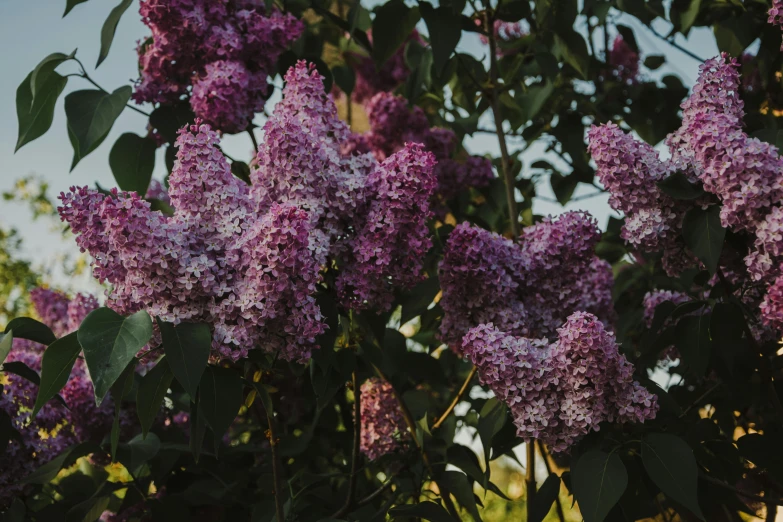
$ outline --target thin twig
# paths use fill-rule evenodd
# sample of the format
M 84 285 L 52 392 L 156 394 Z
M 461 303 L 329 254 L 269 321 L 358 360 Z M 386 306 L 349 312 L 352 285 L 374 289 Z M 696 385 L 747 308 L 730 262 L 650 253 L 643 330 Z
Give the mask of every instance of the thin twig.
M 256 138 L 253 131 L 252 126 L 249 126 L 246 130 L 250 137 L 253 144 L 255 154 L 256 152 L 257 154 L 259 146 Z
M 282 466 L 280 462 L 277 446 L 279 441 L 276 436 L 274 413 L 273 411 L 265 410 L 268 426 L 267 437 L 270 443 L 272 458 L 272 463 L 274 483 L 274 487 L 275 507 L 277 522 L 285 522 L 282 494 L 283 490 L 282 483 Z M 265 409 L 261 401 L 257 401 L 256 404 L 260 404 Z
M 355 493 L 358 474 L 358 465 L 360 457 L 361 421 L 361 403 L 360 388 L 358 385 L 357 374 L 355 370 L 352 374 L 351 384 L 353 388 L 354 398 L 354 420 L 352 457 L 351 472 L 349 480 L 347 497 L 342 507 L 330 517 L 336 519 L 340 518 L 348 512 L 351 507 Z
M 494 27 L 494 18 L 490 14 L 489 4 L 487 7 L 485 18 L 489 44 L 490 62 L 490 80 L 491 84 L 490 103 L 500 150 L 502 172 L 505 184 L 512 239 L 515 243 L 519 236 L 519 214 L 516 201 L 514 177 L 511 171 L 511 162 L 503 129 L 503 123 L 498 102 L 498 68 L 496 52 L 496 43 Z
M 108 91 L 98 84 L 87 74 L 84 66 L 81 61 L 76 58 L 73 59 L 79 64 L 81 70 L 80 74 L 75 75 L 81 77 L 103 92 L 108 94 Z M 145 112 L 130 104 L 126 104 L 126 108 L 127 107 L 149 118 L 150 114 Z M 74 76 L 74 74 L 70 74 L 66 77 Z
M 362 506 L 371 502 L 381 494 L 393 484 L 393 480 L 389 479 L 377 489 L 368 495 L 357 501 L 357 506 Z
M 448 489 L 443 485 L 438 483 L 430 459 L 416 433 L 416 423 L 410 411 L 404 401 L 402 397 L 392 384 L 392 392 L 397 402 L 404 419 L 410 431 L 412 439 L 422 455 L 422 459 L 434 483 L 437 485 L 440 492 L 440 496 L 444 503 L 446 508 L 455 520 L 461 520 L 458 512 L 451 499 Z M 389 380 L 377 366 L 373 365 L 374 370 L 381 379 L 391 384 Z
M 712 393 L 723 384 L 718 382 L 707 390 L 699 397 L 694 401 L 680 414 L 679 418 L 685 417 L 689 411 Z
M 477 368 L 474 366 L 466 378 L 458 392 L 448 407 L 440 417 L 435 422 L 430 429 L 436 429 L 442 425 L 460 401 L 467 390 L 471 381 L 477 372 Z
M 775 499 L 757 495 L 742 491 L 737 488 L 712 477 L 705 475 L 701 475 L 698 477 L 708 482 L 736 494 L 741 497 L 771 505 L 778 506 L 783 506 L 783 499 Z
M 544 445 L 541 441 L 538 441 L 538 447 L 545 465 L 548 476 L 551 476 L 553 473 L 551 466 L 550 466 L 548 453 Z M 559 518 L 560 522 L 565 522 L 565 517 L 564 512 L 560 498 L 559 491 L 555 499 L 556 510 Z
M 528 520 L 532 519 L 533 502 L 535 498 L 536 492 L 535 465 L 536 457 L 535 442 L 530 442 L 526 443 L 526 454 L 527 458 L 526 465 L 526 475 L 525 479 L 526 489 L 526 504 L 527 518 Z
M 683 47 L 678 44 L 672 39 L 671 40 L 656 31 L 652 27 L 648 27 L 648 28 L 652 34 L 667 43 L 674 48 L 678 50 L 684 54 L 701 63 L 705 62 L 706 60 L 700 57 L 689 50 Z

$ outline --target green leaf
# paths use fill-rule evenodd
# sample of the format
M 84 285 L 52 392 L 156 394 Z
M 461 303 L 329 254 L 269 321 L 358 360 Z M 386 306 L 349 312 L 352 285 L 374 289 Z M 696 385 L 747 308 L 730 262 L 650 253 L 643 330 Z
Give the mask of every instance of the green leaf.
M 39 90 L 45 83 L 56 68 L 64 62 L 74 58 L 76 51 L 75 49 L 69 56 L 63 53 L 53 53 L 44 58 L 36 67 L 32 72 L 30 79 L 30 85 L 34 103 L 35 97 Z
M 678 322 L 675 328 L 675 346 L 682 357 L 684 362 L 698 378 L 705 374 L 708 367 L 711 355 L 711 343 L 710 330 L 711 314 L 702 314 L 704 315 L 682 317 Z
M 206 370 L 201 379 L 199 391 L 200 401 L 200 411 L 204 416 L 206 422 L 212 430 L 217 445 L 236 417 L 243 403 L 243 384 L 240 375 L 234 370 L 210 366 Z
M 440 285 L 437 277 L 429 277 L 411 290 L 410 293 L 401 303 L 402 308 L 401 313 L 400 324 L 404 324 L 426 311 L 432 303 L 440 290 Z
M 161 332 L 164 350 L 171 369 L 177 379 L 191 398 L 195 398 L 198 386 L 208 362 L 211 345 L 211 335 L 208 325 L 200 323 L 181 323 L 176 326 L 158 319 L 157 323 Z
M 430 87 L 432 82 L 431 73 L 431 69 L 433 61 L 432 50 L 419 45 L 416 41 L 412 41 L 407 44 L 405 51 L 405 58 L 407 66 L 412 71 L 405 84 L 404 94 L 411 104 L 415 104 L 423 93 Z
M 26 507 L 23 501 L 17 497 L 13 501 L 9 508 L 3 513 L 2 522 L 24 522 L 26 513 Z
M 533 500 L 529 522 L 543 522 L 550 510 L 553 504 L 559 496 L 561 479 L 558 475 L 551 473 L 536 494 Z
M 392 0 L 376 8 L 372 26 L 373 43 L 372 52 L 372 57 L 377 67 L 381 67 L 389 58 L 394 55 L 407 39 L 419 20 L 420 16 L 418 7 L 410 8 L 401 0 Z
M 75 520 L 83 522 L 94 522 L 98 520 L 108 507 L 111 500 L 109 496 L 103 496 L 90 498 L 75 505 L 66 512 L 66 521 Z
M 524 117 L 526 121 L 533 119 L 538 114 L 554 91 L 554 87 L 552 83 L 548 81 L 541 84 L 530 86 L 525 93 L 518 96 L 519 103 L 523 108 Z
M 247 163 L 240 161 L 233 161 L 231 164 L 231 170 L 232 174 L 246 183 L 250 185 L 250 169 Z
M 126 318 L 108 308 L 102 307 L 91 312 L 84 320 L 78 330 L 78 340 L 83 349 L 85 358 L 94 387 L 96 402 L 99 406 L 109 390 L 141 348 L 145 346 L 152 336 L 152 323 L 148 314 L 142 310 Z
M 587 74 L 589 63 L 589 56 L 587 46 L 585 40 L 580 34 L 570 29 L 562 31 L 555 35 L 555 41 L 557 44 L 564 61 L 573 67 L 576 71 L 583 79 L 587 79 Z
M 84 442 L 79 444 L 72 446 L 63 451 L 60 455 L 38 468 L 22 480 L 22 484 L 45 484 L 53 480 L 62 469 L 71 465 L 77 460 L 82 457 L 90 454 L 100 452 L 100 446 L 93 442 Z
M 55 72 L 48 74 L 45 81 L 41 84 L 36 86 L 36 95 L 34 100 L 31 85 L 32 71 L 18 87 L 16 93 L 16 104 L 18 123 L 18 138 L 15 148 L 15 152 L 25 145 L 46 133 L 51 126 L 53 120 L 55 104 L 67 83 L 67 78 Z
M 30 340 L 44 345 L 48 345 L 55 341 L 56 337 L 49 327 L 38 321 L 27 317 L 21 317 L 11 320 L 7 325 L 5 331 L 7 333 L 13 330 L 15 338 Z
M 476 454 L 469 448 L 457 443 L 448 447 L 447 453 L 448 463 L 459 468 L 475 481 L 482 483 L 485 477 L 482 471 Z
M 682 231 L 686 246 L 702 261 L 711 275 L 715 274 L 723 245 L 726 231 L 721 224 L 720 217 L 720 209 L 719 205 L 712 205 L 705 210 L 700 207 L 694 207 L 687 212 L 683 220 Z
M 42 357 L 40 383 L 32 415 L 35 416 L 48 401 L 56 396 L 69 380 L 72 369 L 81 349 L 77 336 L 77 332 L 73 332 L 57 340 L 47 347 Z
M 490 461 L 490 452 L 492 445 L 492 440 L 495 435 L 499 433 L 506 421 L 507 411 L 505 404 L 494 397 L 486 401 L 479 414 L 478 433 L 484 449 L 485 462 Z
M 189 445 L 195 462 L 198 463 L 203 444 L 203 440 L 206 432 L 206 422 L 199 406 L 200 404 L 200 393 L 195 396 L 195 402 L 191 404 L 190 413 L 190 438 Z
M 430 43 L 433 53 L 433 61 L 436 73 L 440 75 L 459 42 L 462 34 L 460 15 L 455 13 L 450 6 L 443 5 L 435 9 L 427 2 L 420 2 L 419 7 L 428 29 Z
M 458 503 L 469 512 L 475 521 L 481 522 L 482 520 L 477 507 L 476 500 L 471 483 L 469 481 L 467 475 L 461 472 L 460 471 L 444 471 L 438 478 L 438 483 L 448 490 L 450 494 L 454 496 Z
M 665 193 L 675 199 L 682 200 L 693 200 L 705 194 L 704 190 L 698 185 L 691 183 L 685 175 L 681 172 L 676 172 L 656 184 Z
M 11 349 L 13 345 L 13 331 L 9 329 L 9 331 L 0 335 L 0 367 L 3 364 Z
M 647 474 L 665 495 L 684 506 L 700 519 L 705 520 L 698 503 L 697 492 L 698 467 L 693 452 L 686 442 L 673 434 L 651 433 L 645 435 L 642 439 L 642 461 Z
M 155 162 L 156 142 L 152 138 L 139 136 L 133 133 L 124 133 L 116 141 L 109 154 L 109 165 L 120 189 L 124 191 L 134 191 L 143 197 L 146 193 L 152 176 Z
M 40 377 L 36 371 L 32 369 L 24 363 L 20 361 L 5 362 L 2 367 L 2 371 L 6 373 L 11 373 L 19 376 L 38 386 L 40 385 Z
M 417 517 L 430 522 L 453 522 L 452 518 L 446 510 L 440 505 L 433 502 L 426 501 L 421 503 L 394 507 L 388 513 L 393 516 L 392 520 L 396 520 L 396 517 L 402 517 L 409 519 L 413 517 Z
M 665 56 L 661 55 L 650 55 L 645 58 L 644 62 L 644 66 L 651 70 L 655 70 L 661 67 L 665 62 Z
M 125 368 L 120 376 L 111 387 L 111 391 L 115 409 L 111 433 L 110 436 L 111 452 L 113 462 L 117 456 L 120 434 L 120 418 L 122 407 L 122 402 L 130 393 L 133 387 L 135 370 L 137 361 L 134 357 Z
M 739 16 L 728 17 L 718 22 L 714 23 L 713 28 L 718 48 L 721 52 L 726 52 L 733 56 L 741 56 L 746 48 L 755 40 L 756 40 L 761 32 L 760 19 L 756 19 L 753 13 L 746 11 Z
M 671 10 L 671 18 L 676 27 L 682 34 L 686 36 L 696 20 L 701 7 L 701 0 L 690 0 L 687 10 L 681 11 Z
M 118 461 L 122 463 L 128 471 L 135 475 L 142 466 L 157 455 L 160 450 L 160 440 L 156 434 L 151 431 L 145 438 L 140 434 L 136 436 L 127 443 L 121 444 L 118 449 Z
M 531 14 L 530 3 L 526 0 L 507 0 L 499 3 L 496 13 L 496 17 L 500 20 L 508 22 L 516 22 L 526 17 Z
M 130 97 L 133 89 L 129 86 L 123 86 L 111 93 L 99 90 L 80 90 L 69 93 L 65 98 L 65 109 L 68 125 L 69 138 L 74 149 L 74 157 L 71 170 L 77 165 L 79 161 L 99 146 L 108 134 L 117 118 L 122 112 Z
M 96 65 L 96 69 L 103 62 L 108 55 L 115 35 L 117 26 L 122 16 L 132 3 L 132 0 L 121 0 L 120 4 L 113 8 L 106 19 L 102 28 L 100 37 L 101 45 L 98 59 Z
M 582 455 L 572 466 L 571 477 L 573 492 L 585 522 L 602 522 L 624 493 L 628 483 L 628 477 L 626 469 L 619 456 L 615 453 L 608 453 L 598 450 L 590 450 Z
M 142 379 L 137 392 L 136 407 L 142 430 L 142 434 L 145 438 L 155 419 L 159 413 L 167 392 L 173 380 L 174 375 L 169 366 L 167 358 L 163 357 Z
M 579 182 L 577 180 L 575 175 L 570 175 L 564 176 L 558 172 L 552 172 L 550 179 L 550 184 L 553 192 L 561 205 L 566 205 L 570 200 Z
M 345 65 L 342 65 L 332 68 L 332 75 L 337 86 L 349 97 L 355 87 L 356 77 L 355 72 L 353 68 Z
M 72 9 L 77 5 L 84 3 L 89 0 L 66 0 L 66 6 L 65 10 L 63 14 L 63 17 L 67 16 Z

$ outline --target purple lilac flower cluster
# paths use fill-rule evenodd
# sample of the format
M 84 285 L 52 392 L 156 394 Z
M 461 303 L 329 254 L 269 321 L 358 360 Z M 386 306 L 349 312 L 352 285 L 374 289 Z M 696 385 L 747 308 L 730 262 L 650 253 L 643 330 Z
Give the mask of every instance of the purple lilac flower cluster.
M 517 53 L 518 49 L 514 48 L 513 43 L 528 35 L 528 33 L 523 27 L 521 22 L 508 22 L 500 20 L 495 20 L 493 25 L 495 39 L 497 43 L 496 54 L 498 57 L 509 56 Z M 489 45 L 489 38 L 483 34 L 478 37 L 483 45 Z M 482 27 L 484 23 L 480 18 L 474 21 L 477 27 Z
M 52 400 L 44 406 L 34 419 L 31 415 L 38 391 L 37 386 L 26 379 L 11 373 L 0 374 L 0 409 L 11 418 L 13 427 L 20 433 L 20 439 L 12 439 L 5 451 L 0 456 L 0 507 L 23 490 L 20 479 L 59 454 L 62 450 L 78 441 L 100 440 L 111 426 L 113 407 L 110 400 L 105 402 L 99 408 L 95 407 L 93 388 L 83 361 L 77 360 L 70 378 L 60 394 L 69 406 L 67 410 Z M 31 299 L 37 315 L 58 337 L 76 330 L 86 315 L 98 306 L 97 300 L 89 294 L 76 294 L 73 299 L 60 292 L 43 288 L 36 288 L 31 291 Z M 6 362 L 22 362 L 35 371 L 41 371 L 41 361 L 45 346 L 25 339 L 16 339 Z
M 24 378 L 9 372 L 0 373 L 0 410 L 10 418 L 12 427 L 19 433 L 20 437 L 12 437 L 4 451 L 0 455 L 0 508 L 7 506 L 14 498 L 25 490 L 26 486 L 21 480 L 39 467 L 58 455 L 62 450 L 74 443 L 74 437 L 68 426 L 64 424 L 64 408 L 52 402 L 45 405 L 34 419 L 31 415 L 39 387 Z M 16 341 L 5 362 L 22 362 L 34 370 L 40 370 L 40 354 L 26 350 L 32 343 L 20 343 Z
M 265 141 L 259 148 L 252 189 L 231 174 L 229 164 L 220 150 L 218 135 L 207 124 L 197 124 L 179 131 L 177 160 L 169 179 L 169 197 L 175 213 L 170 217 L 151 210 L 149 203 L 134 193 L 113 192 L 107 196 L 85 187 L 61 195 L 60 217 L 70 225 L 80 247 L 92 255 L 94 276 L 112 284 L 107 305 L 125 315 L 144 308 L 152 315 L 174 323 L 185 321 L 205 322 L 213 326 L 213 355 L 237 360 L 247 355 L 249 349 L 260 346 L 290 361 L 306 362 L 326 326 L 314 298 L 324 264 L 345 266 L 336 279 L 346 305 L 353 308 L 388 307 L 394 286 L 408 287 L 418 281 L 423 255 L 429 247 L 426 224 L 429 200 L 435 187 L 432 155 L 411 144 L 379 164 L 370 154 L 341 156 L 340 145 L 350 133 L 328 96 L 323 92 L 322 79 L 313 66 L 301 61 L 287 73 L 284 97 L 265 126 Z
M 526 441 L 539 440 L 547 444 L 556 453 L 564 452 L 590 431 L 597 431 L 601 422 L 642 422 L 655 417 L 658 407 L 656 397 L 633 379 L 633 367 L 620 352 L 614 337 L 594 315 L 586 312 L 575 312 L 557 330 L 557 339 L 553 344 L 544 338 L 539 339 L 511 334 L 490 323 L 473 327 L 463 338 L 462 349 L 466 358 L 476 365 L 481 381 L 509 406 L 518 435 Z
M 702 64 L 698 81 L 693 93 L 683 104 L 683 126 L 668 140 L 675 153 L 689 158 L 705 190 L 716 195 L 722 202 L 721 219 L 723 226 L 739 231 L 746 231 L 754 237 L 753 247 L 744 260 L 751 280 L 769 285 L 769 290 L 760 307 L 762 317 L 766 324 L 776 330 L 783 329 L 783 303 L 778 299 L 782 283 L 783 241 L 782 227 L 783 213 L 783 182 L 779 174 L 783 171 L 783 161 L 776 147 L 749 136 L 743 130 L 743 103 L 739 96 L 740 82 L 738 62 L 724 54 Z
M 593 249 L 600 236 L 595 220 L 584 212 L 567 212 L 556 218 L 550 218 L 524 229 L 518 245 L 499 235 L 465 223 L 458 225 L 450 234 L 439 271 L 443 293 L 440 304 L 445 312 L 440 331 L 442 339 L 454 349 L 459 350 L 461 340 L 468 330 L 480 324 L 491 323 L 500 330 L 510 335 L 534 338 L 551 338 L 569 315 L 577 311 L 587 311 L 597 315 L 608 324 L 613 318 L 611 291 L 613 281 L 610 264 L 594 256 Z
M 303 31 L 304 25 L 291 15 L 274 10 L 265 13 L 263 3 L 204 0 L 142 0 L 140 11 L 142 20 L 152 31 L 151 37 L 139 46 L 141 77 L 138 82 L 133 97 L 137 102 L 170 103 L 189 95 L 191 107 L 197 116 L 224 132 L 238 132 L 247 128 L 255 113 L 261 111 L 269 93 L 268 76 L 273 72 L 278 57 Z
M 684 215 L 690 205 L 675 200 L 662 192 L 657 184 L 677 169 L 675 162 L 662 162 L 652 147 L 631 137 L 612 122 L 599 126 L 593 126 L 588 132 L 588 150 L 596 164 L 596 175 L 610 193 L 609 203 L 612 208 L 626 214 L 626 219 L 620 236 L 634 248 L 646 252 L 662 251 L 664 267 L 669 275 L 676 275 L 685 267 L 693 263 L 694 258 L 687 253 L 680 232 Z
M 783 205 L 783 182 L 779 174 L 783 171 L 783 162 L 776 147 L 749 136 L 743 130 L 743 103 L 740 97 L 739 63 L 723 54 L 702 64 L 698 80 L 690 97 L 682 104 L 683 114 L 682 126 L 665 140 L 673 157 L 665 164 L 660 162 L 652 149 L 625 135 L 612 123 L 591 129 L 589 148 L 597 164 L 599 177 L 612 194 L 610 201 L 614 208 L 625 212 L 633 221 L 642 209 L 661 216 L 669 216 L 670 220 L 662 219 L 636 230 L 626 225 L 623 236 L 628 242 L 648 251 L 662 248 L 666 255 L 671 231 L 680 227 L 685 208 L 663 196 L 655 194 L 655 183 L 671 171 L 682 170 L 692 181 L 699 180 L 706 191 L 717 196 L 721 203 L 721 221 L 724 227 L 750 234 L 753 244 L 745 260 L 748 274 L 739 274 L 736 284 L 741 288 L 749 280 L 770 285 L 770 291 L 760 308 L 762 317 L 768 325 L 778 330 L 783 329 L 783 312 L 776 293 L 783 285 L 781 266 L 783 262 Z M 662 231 L 663 244 L 649 243 L 645 238 Z M 688 254 L 678 245 L 674 245 L 683 253 Z M 671 274 L 679 270 L 666 270 Z
M 630 85 L 634 85 L 638 83 L 639 77 L 640 58 L 639 53 L 633 50 L 619 33 L 613 42 L 612 46 L 607 55 L 607 62 L 612 67 L 611 74 L 621 82 Z
M 395 397 L 390 383 L 373 376 L 363 383 L 360 388 L 361 398 L 360 412 L 362 428 L 360 443 L 360 450 L 369 460 L 375 460 L 382 456 L 402 448 L 410 438 L 403 416 Z
M 443 128 L 430 128 L 429 123 L 422 109 L 416 106 L 411 109 L 403 97 L 386 92 L 375 94 L 366 107 L 370 129 L 366 134 L 353 134 L 342 152 L 370 152 L 380 161 L 399 151 L 409 142 L 416 142 L 424 145 L 425 149 L 433 153 L 436 161 L 435 170 L 438 184 L 437 195 L 441 200 L 449 200 L 468 187 L 480 188 L 488 185 L 494 176 L 491 163 L 488 159 L 476 156 L 468 156 L 463 162 L 453 159 L 457 146 L 457 138 L 453 131 Z M 443 208 L 438 206 L 438 211 L 443 212 Z
M 151 180 L 145 196 L 146 199 L 156 199 L 170 206 L 170 199 L 168 194 L 168 190 L 164 184 L 157 180 Z

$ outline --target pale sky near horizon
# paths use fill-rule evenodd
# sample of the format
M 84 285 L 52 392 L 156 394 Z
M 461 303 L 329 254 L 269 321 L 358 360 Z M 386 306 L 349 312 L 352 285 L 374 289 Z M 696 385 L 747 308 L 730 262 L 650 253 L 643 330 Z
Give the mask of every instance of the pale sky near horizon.
M 44 136 L 28 144 L 15 154 L 13 150 L 17 139 L 17 122 L 15 108 L 16 87 L 43 57 L 53 52 L 69 52 L 76 48 L 90 75 L 104 88 L 111 90 L 128 83 L 137 76 L 136 41 L 148 35 L 148 30 L 140 21 L 137 1 L 130 7 L 121 20 L 108 58 L 96 71 L 94 67 L 97 56 L 100 29 L 108 13 L 117 2 L 92 0 L 75 7 L 67 17 L 61 18 L 65 0 L 34 2 L 22 0 L 0 0 L 0 45 L 5 50 L 0 81 L 0 192 L 10 189 L 18 178 L 34 174 L 50 184 L 49 194 L 53 197 L 72 185 L 93 185 L 97 182 L 104 187 L 115 186 L 108 164 L 109 149 L 122 132 L 145 133 L 146 118 L 130 109 L 122 113 L 105 142 L 69 173 L 72 151 L 66 132 L 62 98 L 71 90 L 92 88 L 87 82 L 79 78 L 70 78 L 66 90 L 58 102 L 52 127 Z M 18 228 L 24 239 L 25 255 L 36 262 L 56 259 L 57 254 L 76 251 L 72 238 L 63 238 L 51 230 L 51 223 L 46 221 L 33 222 L 26 206 L 2 201 L 0 205 L 0 226 Z M 633 19 L 623 16 L 621 21 L 634 27 L 643 54 L 666 54 L 670 60 L 656 75 L 664 71 L 678 74 L 689 87 L 694 82 L 699 64 L 655 37 Z M 708 29 L 694 30 L 686 45 L 698 55 L 708 58 L 718 53 Z M 604 196 L 570 204 L 566 209 L 585 209 L 591 211 L 603 226 L 611 211 Z M 225 137 L 224 148 L 233 157 L 249 159 L 252 149 L 248 136 L 242 135 Z M 497 153 L 497 142 L 490 136 L 478 134 L 466 140 L 466 145 L 472 153 Z M 474 35 L 465 33 L 458 49 L 480 55 L 485 52 Z M 537 201 L 534 210 L 540 214 L 557 214 L 564 210 L 560 205 Z M 526 166 L 542 155 L 542 147 L 532 147 L 525 155 Z M 154 175 L 159 179 L 165 174 L 161 148 Z M 86 281 L 67 282 L 55 274 L 56 283 L 81 287 Z M 552 197 L 547 183 L 541 183 L 539 193 Z M 66 64 L 58 70 L 75 73 L 76 65 Z M 658 20 L 659 31 L 667 31 L 668 23 Z M 592 189 L 584 186 L 578 193 L 589 193 Z M 520 144 L 510 140 L 511 150 Z

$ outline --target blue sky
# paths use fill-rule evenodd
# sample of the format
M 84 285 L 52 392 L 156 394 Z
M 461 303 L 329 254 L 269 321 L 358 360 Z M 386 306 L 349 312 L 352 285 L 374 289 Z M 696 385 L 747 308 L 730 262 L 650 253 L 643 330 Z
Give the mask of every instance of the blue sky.
M 13 154 L 17 133 L 15 94 L 17 86 L 41 59 L 52 52 L 70 52 L 75 48 L 91 76 L 107 90 L 112 90 L 137 77 L 136 41 L 148 34 L 138 15 L 138 3 L 134 2 L 120 22 L 109 57 L 98 69 L 94 70 L 101 26 L 115 2 L 92 0 L 78 6 L 65 18 L 61 18 L 65 0 L 50 0 L 46 2 L 31 2 L 23 0 L 5 0 L 0 3 L 0 47 L 6 50 L 0 82 L 0 192 L 10 189 L 18 178 L 33 174 L 45 179 L 50 185 L 50 194 L 55 195 L 73 185 L 92 185 L 97 182 L 106 188 L 115 185 L 107 163 L 111 145 L 122 132 L 145 133 L 146 117 L 128 109 L 120 116 L 106 141 L 69 173 L 72 151 L 66 132 L 66 124 L 61 95 L 50 132 Z M 21 205 L 1 202 L 0 225 L 17 228 L 24 236 L 26 253 L 33 259 L 53 261 L 62 252 L 76 252 L 72 240 L 53 232 L 49 222 L 32 222 L 30 212 Z M 621 16 L 617 21 L 633 26 L 643 54 L 666 54 L 669 60 L 667 65 L 655 74 L 670 72 L 679 75 L 688 86 L 696 77 L 698 63 L 658 39 L 629 17 Z M 718 53 L 708 29 L 694 30 L 685 46 L 706 59 Z M 250 158 L 251 146 L 246 135 L 225 138 L 224 148 L 234 158 Z M 567 208 L 586 208 L 604 224 L 610 212 L 603 197 L 577 202 Z M 478 136 L 466 140 L 466 146 L 474 153 L 497 153 L 497 145 L 492 136 Z M 474 36 L 465 34 L 459 49 L 479 55 L 485 51 Z M 534 209 L 539 214 L 560 213 L 563 209 L 559 206 L 540 201 Z M 92 87 L 79 78 L 70 78 L 65 92 Z M 531 147 L 524 157 L 528 165 L 542 154 L 541 147 Z M 165 174 L 161 149 L 156 167 L 156 177 L 160 178 Z M 656 25 L 660 32 L 667 32 L 668 24 L 660 19 Z M 62 72 L 75 72 L 75 66 L 68 64 L 61 67 Z M 547 195 L 549 188 L 542 186 L 542 194 Z M 519 146 L 512 141 L 509 147 Z

